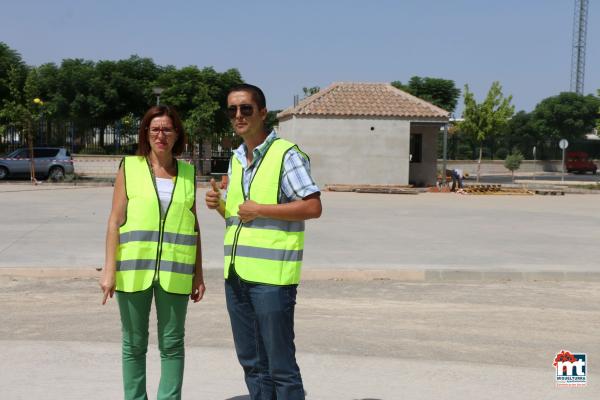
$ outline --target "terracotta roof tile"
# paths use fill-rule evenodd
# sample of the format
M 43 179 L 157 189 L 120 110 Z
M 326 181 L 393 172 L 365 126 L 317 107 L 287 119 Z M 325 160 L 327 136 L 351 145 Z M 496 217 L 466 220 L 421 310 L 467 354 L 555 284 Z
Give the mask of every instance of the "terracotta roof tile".
M 387 83 L 346 83 L 340 82 L 333 84 L 321 91 L 300 101 L 298 105 L 284 110 L 278 114 L 278 118 L 294 115 L 341 116 L 363 116 L 384 117 L 417 118 L 445 120 L 450 116 L 448 112 L 432 104 L 398 89 Z

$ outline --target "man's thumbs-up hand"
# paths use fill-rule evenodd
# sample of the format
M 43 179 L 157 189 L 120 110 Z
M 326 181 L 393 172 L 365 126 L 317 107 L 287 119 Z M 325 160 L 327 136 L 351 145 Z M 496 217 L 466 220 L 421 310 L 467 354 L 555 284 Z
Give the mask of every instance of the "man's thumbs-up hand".
M 207 191 L 205 198 L 206 205 L 210 209 L 218 209 L 220 204 L 221 198 L 220 189 L 218 188 L 215 180 L 211 178 L 210 183 L 212 188 Z

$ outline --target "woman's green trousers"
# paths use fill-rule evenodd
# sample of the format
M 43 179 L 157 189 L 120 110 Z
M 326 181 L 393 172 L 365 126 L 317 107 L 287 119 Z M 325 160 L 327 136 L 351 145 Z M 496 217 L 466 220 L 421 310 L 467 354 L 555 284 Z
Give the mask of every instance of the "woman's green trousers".
M 123 292 L 117 292 L 117 299 L 120 311 L 122 326 L 122 366 L 125 400 L 147 400 L 146 383 L 146 357 L 149 334 L 148 330 L 151 305 L 154 296 L 158 324 L 157 322 L 158 341 L 161 359 L 161 376 L 157 396 L 158 400 L 170 400 L 181 399 L 182 386 L 184 367 L 184 345 L 185 323 L 188 301 L 188 295 L 173 294 L 165 292 L 156 280 L 151 287 L 144 291 L 131 293 Z

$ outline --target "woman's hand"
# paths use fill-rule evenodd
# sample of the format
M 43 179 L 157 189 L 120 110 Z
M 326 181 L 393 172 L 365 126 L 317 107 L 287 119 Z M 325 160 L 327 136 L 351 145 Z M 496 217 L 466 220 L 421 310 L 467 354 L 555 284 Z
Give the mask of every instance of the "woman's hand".
M 104 273 L 100 280 L 99 284 L 103 293 L 102 305 L 106 304 L 108 297 L 112 298 L 114 294 L 115 288 L 115 273 L 108 272 L 106 268 L 104 268 Z
M 108 297 L 112 298 L 115 290 L 116 258 L 117 250 L 119 246 L 119 227 L 125 222 L 126 216 L 126 212 L 128 201 L 126 195 L 124 169 L 124 165 L 120 165 L 115 182 L 112 207 L 107 227 L 105 261 L 102 276 L 99 282 L 100 287 L 103 293 L 102 305 L 106 304 Z
M 195 303 L 199 302 L 203 297 L 206 289 L 205 288 L 203 277 L 198 275 L 195 275 L 193 279 L 192 288 L 192 292 L 190 295 L 190 299 Z

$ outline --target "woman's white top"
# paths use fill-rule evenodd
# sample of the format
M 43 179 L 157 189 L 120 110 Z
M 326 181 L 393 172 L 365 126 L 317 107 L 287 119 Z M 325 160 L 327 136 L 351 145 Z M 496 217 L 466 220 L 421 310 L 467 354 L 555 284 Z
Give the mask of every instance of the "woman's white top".
M 167 178 L 160 178 L 156 177 L 156 185 L 160 202 L 161 219 L 164 219 L 166 211 L 171 201 L 172 196 L 174 187 L 174 183 L 173 179 Z

